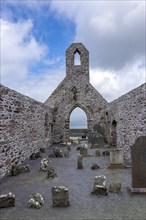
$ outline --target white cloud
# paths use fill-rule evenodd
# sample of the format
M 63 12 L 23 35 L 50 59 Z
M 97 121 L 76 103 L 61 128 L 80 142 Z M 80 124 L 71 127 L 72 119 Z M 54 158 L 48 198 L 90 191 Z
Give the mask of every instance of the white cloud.
M 45 56 L 47 49 L 47 47 L 43 45 L 40 45 L 33 36 L 31 32 L 33 27 L 33 24 L 31 20 L 23 21 L 21 21 L 17 23 L 13 23 L 9 21 L 3 20 L 1 18 L 1 65 L 2 83 L 7 84 L 12 81 L 16 80 L 17 81 L 25 79 L 25 78 L 28 74 L 29 68 L 32 64 L 39 61 Z
M 65 70 L 60 69 L 59 71 L 58 68 L 55 72 L 55 70 L 49 72 L 49 71 L 42 73 L 42 74 L 30 76 L 26 77 L 24 81 L 21 81 L 21 85 L 20 83 L 16 85 L 15 86 L 19 92 L 24 94 L 37 100 L 42 102 L 46 101 L 46 100 L 58 85 L 63 79 L 65 74 L 64 73 Z
M 116 72 L 107 70 L 104 71 L 97 68 L 93 69 L 91 69 L 90 74 L 90 80 L 92 84 L 101 94 L 108 102 L 112 101 L 117 98 L 135 88 L 145 82 L 146 78 L 146 74 L 145 70 L 146 69 L 139 67 L 143 65 L 143 63 L 141 59 L 136 62 L 136 63 L 129 66 L 129 65 L 122 69 Z

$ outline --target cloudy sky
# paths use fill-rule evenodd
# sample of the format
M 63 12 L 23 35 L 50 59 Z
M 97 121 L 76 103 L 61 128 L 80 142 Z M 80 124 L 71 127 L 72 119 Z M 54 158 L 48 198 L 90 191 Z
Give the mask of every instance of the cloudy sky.
M 145 0 L 106 1 L 98 0 L 94 1 L 90 0 L 82 1 L 68 1 L 26 0 L 1 0 L 1 58 L 1 83 L 6 86 L 38 100 L 44 102 L 65 76 L 65 52 L 72 42 L 82 42 L 89 51 L 90 59 L 90 81 L 93 85 L 102 95 L 109 102 L 140 85 L 145 82 L 146 75 L 145 54 L 145 37 L 146 4 Z

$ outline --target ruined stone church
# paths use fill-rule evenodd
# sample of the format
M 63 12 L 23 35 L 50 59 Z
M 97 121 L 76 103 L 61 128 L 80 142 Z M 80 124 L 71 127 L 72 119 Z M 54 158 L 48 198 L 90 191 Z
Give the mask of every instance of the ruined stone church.
M 96 126 L 100 126 L 102 129 L 104 138 L 106 143 L 118 147 L 123 148 L 124 156 L 125 161 L 130 162 L 130 147 L 139 136 L 146 135 L 146 110 L 145 93 L 145 88 L 146 84 L 144 84 L 113 101 L 108 103 L 90 83 L 89 70 L 89 52 L 82 43 L 73 43 L 66 51 L 66 76 L 64 79 L 44 103 L 39 102 L 6 87 L 1 85 L 0 90 L 1 96 L 0 100 L 1 120 L 0 130 L 1 134 L 0 162 L 1 178 L 10 170 L 12 165 L 19 164 L 28 158 L 33 152 L 37 152 L 43 146 L 49 146 L 53 143 L 57 142 L 58 143 L 66 142 L 69 138 L 70 122 L 70 116 L 73 110 L 77 107 L 81 108 L 86 113 L 87 119 L 87 126 L 88 132 L 87 136 L 92 134 Z M 74 57 L 78 53 L 80 57 L 80 64 L 76 66 Z

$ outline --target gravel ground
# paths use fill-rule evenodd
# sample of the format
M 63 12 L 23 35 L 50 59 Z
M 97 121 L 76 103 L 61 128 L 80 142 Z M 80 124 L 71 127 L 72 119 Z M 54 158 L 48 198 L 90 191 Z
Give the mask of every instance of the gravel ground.
M 4 208 L 0 210 L 0 220 L 146 220 L 146 196 L 138 194 L 130 194 L 127 189 L 127 185 L 131 185 L 131 169 L 109 169 L 105 166 L 109 165 L 109 156 L 105 156 L 95 157 L 95 149 L 89 149 L 89 152 L 93 154 L 93 156 L 85 157 L 83 158 L 84 170 L 77 170 L 77 156 L 78 152 L 76 149 L 78 145 L 71 145 L 70 158 L 49 158 L 51 166 L 55 167 L 58 176 L 51 180 L 46 178 L 47 173 L 40 170 L 40 164 L 41 158 L 34 160 L 27 160 L 24 164 L 30 164 L 31 169 L 31 173 L 26 173 L 11 177 L 9 176 L 2 179 L 1 184 L 1 195 L 10 192 L 14 193 L 16 197 L 15 207 L 9 208 Z M 122 182 L 122 189 L 120 194 L 111 193 L 109 192 L 107 196 L 98 196 L 91 194 L 95 175 L 105 174 L 107 178 L 106 183 L 108 189 L 110 183 L 115 182 Z M 69 207 L 52 207 L 52 199 L 51 190 L 53 186 L 58 186 L 60 185 L 66 186 L 69 189 L 70 205 Z M 41 209 L 27 209 L 27 203 L 31 194 L 37 192 L 41 193 L 44 198 L 45 202 Z M 91 170 L 90 168 L 92 163 L 96 162 L 101 168 L 97 170 Z M 42 154 L 44 158 L 48 156 L 54 146 L 51 146 L 46 153 Z M 62 149 L 66 149 L 63 146 Z

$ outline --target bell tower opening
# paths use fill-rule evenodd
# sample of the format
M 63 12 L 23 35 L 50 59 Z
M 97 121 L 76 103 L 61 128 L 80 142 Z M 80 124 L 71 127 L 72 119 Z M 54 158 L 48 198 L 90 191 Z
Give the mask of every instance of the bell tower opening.
M 81 59 L 79 50 L 76 50 L 74 54 L 74 65 L 81 65 Z

